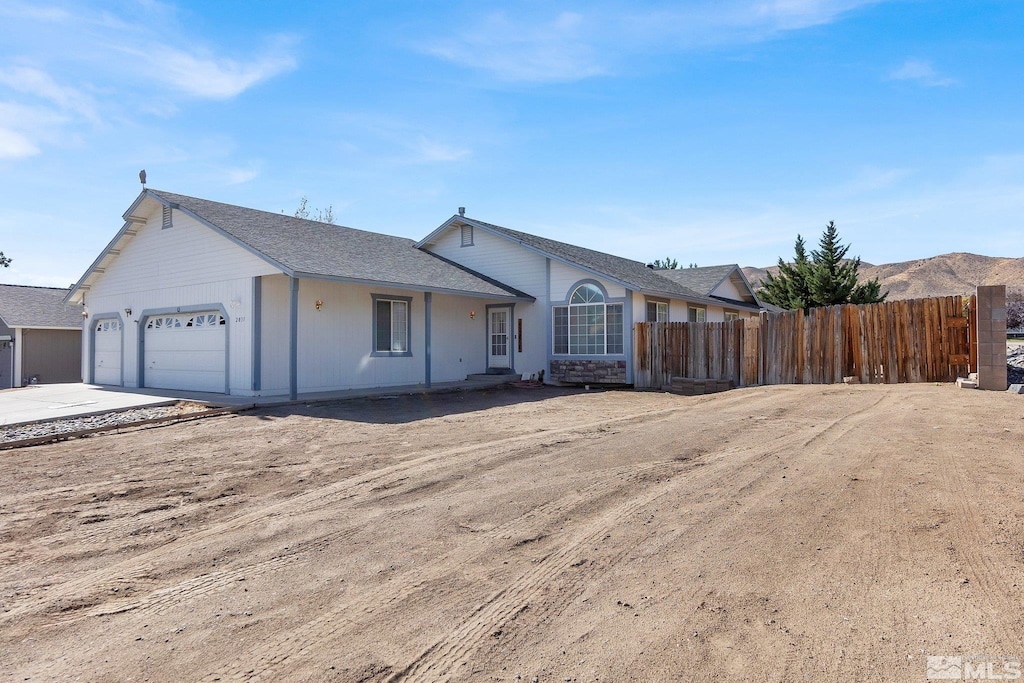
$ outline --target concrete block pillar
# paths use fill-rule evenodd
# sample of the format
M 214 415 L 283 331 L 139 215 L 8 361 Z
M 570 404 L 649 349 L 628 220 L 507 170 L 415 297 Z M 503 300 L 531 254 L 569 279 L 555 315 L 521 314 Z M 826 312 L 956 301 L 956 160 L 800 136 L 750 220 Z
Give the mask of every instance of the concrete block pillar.
M 987 390 L 1005 391 L 1007 387 L 1006 330 L 1006 285 L 996 286 L 979 286 L 977 292 L 977 331 L 978 353 L 978 385 L 980 389 Z

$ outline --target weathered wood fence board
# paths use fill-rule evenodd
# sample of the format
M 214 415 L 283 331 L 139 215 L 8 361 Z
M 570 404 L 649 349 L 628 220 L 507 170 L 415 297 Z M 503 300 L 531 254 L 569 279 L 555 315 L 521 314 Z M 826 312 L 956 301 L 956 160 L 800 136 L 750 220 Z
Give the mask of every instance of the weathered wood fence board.
M 861 383 L 947 382 L 967 374 L 977 363 L 977 348 L 972 342 L 976 318 L 974 299 L 948 297 L 826 307 L 802 311 L 763 314 L 759 320 L 743 320 L 720 323 L 636 323 L 634 343 L 634 385 L 639 388 L 656 388 L 670 383 L 673 377 L 730 380 L 738 387 L 760 384 L 823 384 L 841 382 L 845 376 L 857 377 Z

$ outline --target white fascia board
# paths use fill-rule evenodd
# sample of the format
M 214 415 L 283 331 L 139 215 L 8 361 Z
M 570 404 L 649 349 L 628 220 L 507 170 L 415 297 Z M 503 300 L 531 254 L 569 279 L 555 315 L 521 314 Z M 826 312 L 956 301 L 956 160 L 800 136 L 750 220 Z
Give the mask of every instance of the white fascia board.
M 760 300 L 751 284 L 741 268 L 737 264 L 736 269 L 754 300 L 759 309 L 763 309 L 764 305 Z
M 459 220 L 467 220 L 462 216 L 454 215 L 444 222 L 437 228 L 424 238 L 415 244 L 416 248 L 421 249 L 426 245 L 432 243 L 437 236 L 452 226 L 453 222 Z
M 48 326 L 26 325 L 7 326 L 11 329 L 30 330 L 59 330 L 82 331 L 84 327 L 84 323 L 82 326 L 73 327 L 65 326 Z
M 407 283 L 391 282 L 382 280 L 334 276 L 301 272 L 294 272 L 294 278 L 320 280 L 407 290 L 411 291 L 440 293 L 479 298 L 531 302 L 535 301 L 535 297 L 521 297 L 510 294 L 494 294 L 428 286 L 411 285 Z
M 97 270 L 102 262 L 125 235 L 133 223 L 126 222 L 114 237 L 101 252 L 81 277 L 69 291 L 67 295 L 62 300 L 65 304 L 69 303 L 82 304 L 81 298 L 78 295 L 83 286 L 86 282 Z
M 710 297 L 690 296 L 684 296 L 676 293 L 647 289 L 634 289 L 639 293 L 656 297 L 684 301 L 684 302 L 708 305 L 721 305 L 721 301 Z

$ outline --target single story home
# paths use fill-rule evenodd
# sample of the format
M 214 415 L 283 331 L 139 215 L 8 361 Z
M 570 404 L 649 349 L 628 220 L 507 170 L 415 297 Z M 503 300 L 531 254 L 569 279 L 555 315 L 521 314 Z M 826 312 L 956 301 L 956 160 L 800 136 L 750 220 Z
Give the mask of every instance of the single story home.
M 475 373 L 541 373 L 550 381 L 628 384 L 632 382 L 632 325 L 641 320 L 718 320 L 759 314 L 760 304 L 737 266 L 694 270 L 689 279 L 673 271 L 656 270 L 643 263 L 455 215 L 419 242 L 146 188 L 124 215 L 124 225 L 69 293 L 67 301 L 85 306 L 87 318 L 82 372 L 91 383 L 229 393 L 235 395 L 281 395 L 462 380 Z
M 69 289 L 0 284 L 0 390 L 35 383 L 60 383 L 81 381 L 83 306 L 63 302 Z

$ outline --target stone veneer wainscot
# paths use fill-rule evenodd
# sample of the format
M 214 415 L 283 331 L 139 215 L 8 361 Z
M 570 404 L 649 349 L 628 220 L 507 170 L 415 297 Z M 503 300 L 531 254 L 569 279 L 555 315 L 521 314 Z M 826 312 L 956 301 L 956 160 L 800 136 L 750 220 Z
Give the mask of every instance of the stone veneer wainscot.
M 626 360 L 552 360 L 550 364 L 550 379 L 566 383 L 623 384 L 627 383 Z

